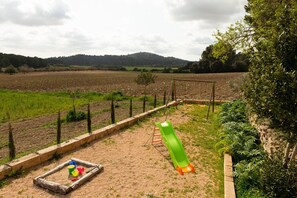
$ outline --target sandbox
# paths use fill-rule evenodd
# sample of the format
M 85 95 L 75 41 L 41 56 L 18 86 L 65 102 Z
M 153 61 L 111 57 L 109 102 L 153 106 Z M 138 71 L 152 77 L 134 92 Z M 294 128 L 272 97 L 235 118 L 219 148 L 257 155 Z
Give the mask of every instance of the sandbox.
M 66 194 L 76 189 L 87 181 L 89 180 L 97 174 L 98 174 L 103 170 L 103 166 L 102 165 L 94 164 L 89 162 L 74 158 L 70 158 L 72 159 L 65 162 L 51 170 L 33 179 L 33 183 L 36 185 L 54 192 L 62 194 Z M 82 167 L 86 170 L 84 174 L 80 174 L 77 178 L 77 180 L 72 183 L 71 179 L 71 175 L 67 175 L 68 170 L 66 169 L 70 162 L 71 162 L 74 161 L 77 165 Z M 54 175 L 57 174 L 56 178 Z M 65 177 L 61 176 L 61 172 L 63 176 Z

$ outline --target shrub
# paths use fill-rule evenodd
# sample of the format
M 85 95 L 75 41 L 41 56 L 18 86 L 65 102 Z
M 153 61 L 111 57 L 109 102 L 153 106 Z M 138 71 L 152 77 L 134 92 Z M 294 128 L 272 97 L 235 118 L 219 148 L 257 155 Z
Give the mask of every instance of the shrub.
M 220 119 L 221 123 L 225 123 L 234 121 L 235 122 L 248 122 L 247 116 L 246 116 L 245 112 L 246 106 L 244 102 L 240 100 L 235 100 L 229 103 L 226 103 L 222 105 L 222 111 L 220 114 Z
M 128 99 L 128 97 L 124 95 L 121 91 L 113 91 L 113 92 L 106 94 L 104 97 L 105 100 L 109 100 L 120 101 Z
M 254 194 L 259 194 L 260 180 L 260 171 L 261 167 L 263 164 L 263 160 L 262 160 L 258 158 L 255 158 L 250 161 L 244 160 L 243 160 L 238 163 L 234 166 L 234 174 L 235 180 L 236 190 L 238 197 L 258 197 Z M 250 196 L 253 195 L 255 196 Z
M 262 189 L 269 197 L 282 198 L 296 197 L 297 193 L 297 186 L 296 177 L 297 179 L 296 163 L 289 164 L 287 168 L 284 168 L 282 159 L 281 155 L 277 155 L 272 158 L 266 158 L 265 161 L 262 166 L 262 170 L 260 176 L 260 180 Z
M 222 146 L 224 147 L 220 150 L 222 151 L 230 153 L 234 158 L 237 162 L 243 159 L 249 159 L 263 154 L 263 148 L 262 150 L 259 144 L 260 143 L 259 136 L 255 128 L 254 128 L 247 123 L 228 122 L 223 125 L 223 132 L 221 135 L 222 140 L 216 145 L 218 146 Z
M 86 113 L 78 111 L 79 112 L 75 112 L 73 109 L 69 111 L 66 116 L 66 121 L 69 122 L 73 122 L 83 120 L 87 118 L 87 117 Z
M 6 69 L 5 67 L 4 73 L 10 74 L 11 75 L 15 73 L 17 73 L 17 69 L 12 65 L 8 66 Z

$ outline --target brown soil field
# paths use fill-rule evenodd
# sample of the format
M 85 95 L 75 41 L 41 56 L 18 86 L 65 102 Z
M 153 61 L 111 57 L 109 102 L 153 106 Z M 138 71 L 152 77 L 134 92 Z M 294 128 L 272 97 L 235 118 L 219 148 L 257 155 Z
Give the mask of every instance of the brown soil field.
M 137 72 L 123 72 L 101 71 L 72 71 L 70 72 L 41 72 L 22 74 L 8 75 L 4 74 L 0 74 L 0 89 L 26 90 L 37 91 L 53 91 L 70 90 L 91 91 L 95 91 L 103 93 L 119 90 L 128 95 L 134 96 L 143 94 L 143 86 L 137 85 L 134 80 L 138 74 Z M 230 84 L 235 85 L 242 79 L 244 73 L 225 73 L 203 74 L 169 74 L 157 73 L 157 78 L 155 83 L 148 86 L 148 90 L 149 94 L 157 94 L 158 96 L 162 96 L 165 90 L 169 91 L 172 83 L 171 84 L 172 79 L 185 79 L 205 81 L 216 81 L 216 98 L 224 100 L 231 99 L 238 97 L 240 95 L 236 90 L 235 92 L 230 88 Z M 201 99 L 208 99 L 210 94 L 211 85 L 203 83 L 183 82 L 176 82 L 177 96 L 182 97 Z
M 134 72 L 85 71 L 79 71 L 77 72 L 41 72 L 11 75 L 0 74 L 0 89 L 8 89 L 29 91 L 51 91 L 74 90 L 86 91 L 109 92 L 119 90 L 128 95 L 140 96 L 143 91 L 143 86 L 137 85 L 134 81 L 138 73 Z M 54 143 L 56 139 L 56 124 L 57 114 L 42 116 L 30 119 L 16 121 L 12 123 L 17 154 L 26 154 L 48 146 Z M 149 94 L 157 94 L 159 99 L 163 96 L 164 90 L 167 90 L 167 97 L 169 97 L 171 84 L 172 79 L 187 79 L 207 81 L 216 81 L 216 99 L 229 100 L 239 97 L 239 93 L 235 90 L 231 89 L 230 85 L 236 86 L 244 74 L 242 73 L 201 74 L 167 74 L 157 73 L 156 83 L 148 86 Z M 210 99 L 211 84 L 187 82 L 176 82 L 177 98 Z M 96 129 L 110 124 L 110 102 L 106 101 L 91 104 L 92 118 L 92 128 Z M 86 121 L 79 121 L 81 122 L 67 123 L 62 124 L 62 141 L 66 140 L 87 132 L 87 125 Z M 8 123 L 2 123 L 0 126 L 0 161 L 8 157 L 8 149 L 7 145 L 8 135 Z M 116 120 L 119 121 L 128 117 L 129 111 L 128 101 L 117 102 L 119 107 L 116 110 Z M 142 112 L 142 103 L 139 101 L 135 103 L 136 108 L 133 113 L 134 115 Z M 152 105 L 148 105 L 147 109 L 151 109 Z M 68 112 L 62 112 L 62 116 L 66 114 Z M 80 107 L 85 110 L 87 107 Z
M 115 197 L 197 197 L 202 198 L 207 197 L 223 197 L 223 193 L 218 196 L 218 191 L 223 192 L 216 178 L 217 171 L 204 164 L 201 155 L 203 149 L 195 145 L 190 134 L 176 130 L 177 135 L 179 136 L 184 145 L 185 150 L 191 162 L 196 169 L 196 173 L 187 173 L 182 176 L 174 169 L 168 157 L 168 152 L 166 148 L 163 149 L 152 146 L 150 142 L 152 137 L 154 121 L 164 121 L 164 117 L 155 117 L 146 120 L 139 125 L 124 130 L 91 144 L 85 148 L 81 148 L 64 156 L 60 159 L 56 161 L 52 161 L 35 168 L 28 173 L 16 179 L 11 179 L 10 184 L 3 187 L 0 191 L 0 197 L 91 197 L 98 197 L 102 198 Z M 33 185 L 33 179 L 73 157 L 77 158 L 104 166 L 104 171 L 69 194 L 65 196 L 59 195 Z M 174 123 L 174 127 L 178 127 L 181 123 L 185 123 L 192 117 L 187 113 L 193 108 L 199 108 L 199 106 L 183 105 L 173 113 L 169 114 L 168 118 Z M 49 178 L 55 181 L 64 181 L 68 176 L 67 169 Z

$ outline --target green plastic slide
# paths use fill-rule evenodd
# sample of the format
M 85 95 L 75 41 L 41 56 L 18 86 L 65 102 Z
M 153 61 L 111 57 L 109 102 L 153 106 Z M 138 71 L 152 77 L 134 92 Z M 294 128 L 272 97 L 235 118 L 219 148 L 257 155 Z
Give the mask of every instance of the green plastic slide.
M 186 154 L 183 146 L 181 142 L 177 136 L 172 126 L 171 122 L 167 121 L 163 122 L 164 123 L 157 122 L 156 125 L 159 129 L 165 144 L 169 151 L 174 167 L 177 169 L 178 167 L 182 169 L 187 167 L 191 164 L 190 163 Z

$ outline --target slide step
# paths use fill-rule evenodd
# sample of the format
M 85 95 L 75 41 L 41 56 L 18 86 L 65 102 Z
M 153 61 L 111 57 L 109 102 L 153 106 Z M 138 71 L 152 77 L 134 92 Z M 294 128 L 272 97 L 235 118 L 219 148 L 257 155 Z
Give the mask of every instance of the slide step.
M 154 134 L 154 136 L 161 136 L 161 134 Z
M 161 139 L 156 139 L 151 142 L 161 142 L 163 140 Z

